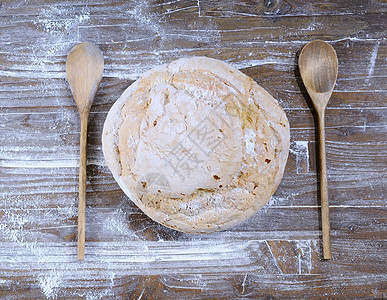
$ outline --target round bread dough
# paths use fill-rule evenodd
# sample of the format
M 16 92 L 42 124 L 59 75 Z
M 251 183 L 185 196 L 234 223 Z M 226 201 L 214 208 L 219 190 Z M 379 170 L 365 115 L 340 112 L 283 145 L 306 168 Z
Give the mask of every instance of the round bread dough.
M 118 184 L 133 202 L 152 219 L 166 226 L 188 233 L 208 233 L 226 229 L 238 224 L 250 217 L 269 201 L 281 180 L 289 152 L 289 123 L 283 110 L 272 96 L 250 78 L 235 68 L 219 60 L 203 57 L 191 57 L 177 60 L 169 64 L 157 67 L 145 73 L 124 92 L 108 113 L 103 130 L 102 144 L 106 162 Z

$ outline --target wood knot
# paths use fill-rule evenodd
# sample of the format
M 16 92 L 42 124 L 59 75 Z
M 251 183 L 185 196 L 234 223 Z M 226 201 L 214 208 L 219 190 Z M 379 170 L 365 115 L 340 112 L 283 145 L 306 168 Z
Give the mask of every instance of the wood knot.
M 354 225 L 350 225 L 348 228 L 348 230 L 352 232 L 356 232 L 358 230 L 358 226 Z
M 268 8 L 273 8 L 277 6 L 278 6 L 278 1 L 276 0 L 264 0 L 264 6 Z

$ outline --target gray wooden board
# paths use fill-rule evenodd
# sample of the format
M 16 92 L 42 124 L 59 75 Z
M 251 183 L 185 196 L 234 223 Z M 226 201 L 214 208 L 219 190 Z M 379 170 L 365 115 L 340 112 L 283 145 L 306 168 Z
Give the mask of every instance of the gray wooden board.
M 387 298 L 386 196 L 387 192 L 387 63 L 386 20 L 387 5 L 385 1 L 238 1 L 234 0 L 156 1 L 101 1 L 5 0 L 0 3 L 0 288 L 0 297 L 7 299 L 31 298 L 148 299 L 326 298 Z M 283 180 L 268 205 L 248 221 L 227 231 L 208 235 L 183 234 L 155 223 L 140 211 L 121 191 L 108 170 L 101 151 L 101 131 L 107 112 L 125 89 L 143 72 L 157 65 L 190 55 L 202 55 L 224 60 L 254 79 L 274 96 L 285 109 L 291 128 L 291 149 Z M 337 51 L 339 62 L 339 76 L 326 116 L 327 153 L 330 194 L 333 261 L 322 261 L 317 172 L 315 115 L 297 69 L 297 56 L 303 45 L 312 39 L 322 39 L 331 43 Z M 80 123 L 77 110 L 65 78 L 65 57 L 73 45 L 85 40 L 96 43 L 104 53 L 105 65 L 104 77 L 92 108 L 89 124 L 86 249 L 86 261 L 76 261 L 77 171 Z

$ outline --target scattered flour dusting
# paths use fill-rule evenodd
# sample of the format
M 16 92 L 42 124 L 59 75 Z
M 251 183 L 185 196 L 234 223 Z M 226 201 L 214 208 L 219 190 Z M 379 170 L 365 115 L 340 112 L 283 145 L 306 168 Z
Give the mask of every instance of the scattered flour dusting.
M 48 33 L 54 36 L 58 36 L 62 38 L 65 35 L 69 35 L 70 31 L 76 28 L 80 24 L 90 19 L 90 14 L 88 10 L 87 6 L 82 9 L 80 13 L 74 15 L 74 13 L 71 9 L 67 8 L 62 8 L 58 6 L 50 6 L 49 8 L 41 11 L 41 13 L 36 20 L 33 21 L 33 24 L 37 26 L 38 29 Z M 50 18 L 54 16 L 55 18 Z M 68 17 L 73 16 L 70 18 Z
M 280 70 L 285 71 L 289 69 L 294 67 L 293 62 L 294 58 L 293 57 L 289 57 L 288 59 L 281 58 L 281 59 L 274 57 L 266 57 L 268 58 L 260 59 L 261 60 L 255 59 L 250 59 L 248 58 L 239 60 L 235 62 L 229 62 L 230 64 L 239 69 L 241 69 L 258 66 L 271 65 L 277 70 Z
M 105 76 L 123 79 L 137 79 L 143 72 L 147 71 L 155 66 L 170 62 L 172 57 L 180 58 L 183 54 L 185 56 L 192 52 L 196 52 L 201 50 L 196 46 L 192 47 L 191 44 L 196 45 L 200 43 L 207 43 L 212 45 L 216 45 L 220 39 L 220 34 L 216 24 L 210 19 L 201 21 L 200 19 L 194 23 L 194 28 L 185 29 L 168 22 L 169 15 L 180 10 L 166 11 L 152 9 L 153 5 L 150 0 L 136 2 L 136 5 L 128 5 L 123 8 L 123 17 L 127 19 L 126 23 L 121 26 L 123 30 L 122 35 L 127 37 L 123 40 L 113 40 L 116 42 L 126 43 L 130 46 L 122 48 L 122 53 L 128 57 L 137 56 L 136 61 L 130 60 L 128 65 L 125 61 L 118 64 L 107 64 L 105 70 Z M 144 48 L 138 44 L 135 49 L 131 49 L 130 43 L 135 42 L 137 43 L 142 40 L 147 41 L 143 45 L 149 45 L 149 41 L 152 41 L 152 46 Z M 190 48 L 178 48 L 170 46 L 182 43 L 190 45 Z M 135 31 L 130 33 L 135 26 Z M 192 15 L 192 17 L 197 17 L 197 15 Z M 146 59 L 142 59 L 143 54 Z M 198 9 L 200 8 L 198 2 Z
M 308 26 L 309 27 L 299 29 L 302 31 L 313 31 L 319 28 L 320 27 L 322 27 L 322 24 L 320 23 L 315 22 L 311 22 Z
M 379 44 L 380 46 L 380 41 L 377 41 L 375 45 L 372 52 L 370 62 L 369 68 L 367 81 L 369 82 L 370 79 L 373 74 L 376 60 L 378 52 Z
M 126 12 L 127 15 L 131 17 L 141 26 L 146 26 L 146 28 L 150 30 L 153 34 L 158 35 L 164 36 L 166 34 L 166 30 L 165 29 L 162 25 L 160 21 L 160 17 L 155 14 L 156 13 L 151 13 L 149 10 L 149 1 L 142 1 L 135 5 L 130 7 Z
M 41 9 L 40 14 L 31 22 L 36 26 L 37 32 L 44 33 L 39 35 L 34 44 L 32 44 L 32 48 L 36 50 L 32 63 L 33 69 L 30 71 L 38 71 L 46 78 L 65 78 L 65 72 L 62 64 L 53 64 L 53 58 L 58 57 L 65 57 L 72 45 L 78 42 L 78 26 L 87 22 L 90 18 L 90 13 L 87 5 L 82 8 L 66 7 L 58 5 L 52 5 L 47 8 Z
M 309 142 L 307 141 L 295 141 L 291 143 L 290 152 L 290 154 L 292 154 L 296 156 L 296 170 L 297 174 L 301 173 L 305 173 L 309 172 L 310 168 L 309 161 L 310 160 L 309 155 Z
M 126 213 L 120 208 L 115 211 L 115 214 L 105 219 L 102 230 L 105 230 L 105 232 L 109 232 L 116 233 L 126 234 L 130 232 L 130 228 L 128 226 L 128 221 Z
M 296 247 L 298 250 L 298 258 L 297 256 L 298 262 L 298 274 L 311 274 L 312 268 L 312 246 L 316 247 L 315 246 L 315 242 L 317 241 L 303 240 L 299 240 L 301 241 L 297 241 L 297 245 Z
M 274 255 L 270 246 L 268 242 L 266 240 L 265 243 L 274 263 L 274 265 L 275 265 L 277 269 L 280 274 L 283 274 L 283 271 L 277 260 L 276 256 Z
M 278 206 L 280 203 L 288 200 L 288 198 L 280 197 L 273 195 L 270 200 L 268 204 L 266 206 L 270 207 L 271 206 Z
M 49 271 L 45 274 L 42 275 L 38 277 L 38 281 L 41 288 L 45 297 L 50 298 L 57 298 L 56 290 L 62 285 L 61 273 L 54 269 L 54 270 Z

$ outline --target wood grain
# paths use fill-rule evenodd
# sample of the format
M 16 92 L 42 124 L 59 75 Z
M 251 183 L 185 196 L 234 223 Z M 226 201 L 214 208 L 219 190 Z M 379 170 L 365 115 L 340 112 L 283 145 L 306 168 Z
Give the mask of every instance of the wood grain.
M 95 299 L 222 299 L 383 298 L 387 297 L 386 237 L 387 153 L 387 45 L 385 33 L 387 7 L 385 1 L 252 1 L 248 0 L 96 1 L 4 1 L 0 8 L 0 297 L 7 299 L 34 298 Z M 284 178 L 268 206 L 244 224 L 227 231 L 209 235 L 190 235 L 167 229 L 148 218 L 123 194 L 106 167 L 101 150 L 101 130 L 108 110 L 125 89 L 143 72 L 157 65 L 188 55 L 203 55 L 227 61 L 255 80 L 272 94 L 285 109 L 291 125 L 291 150 Z M 322 262 L 316 156 L 316 113 L 302 84 L 297 65 L 298 53 L 302 46 L 313 39 L 325 39 L 336 49 L 339 60 L 339 75 L 326 115 L 326 146 L 330 198 L 333 260 Z M 77 109 L 65 78 L 65 58 L 72 45 L 85 40 L 96 43 L 105 55 L 105 73 L 89 117 L 87 180 L 86 260 L 81 262 L 76 261 L 77 176 L 80 126 Z

